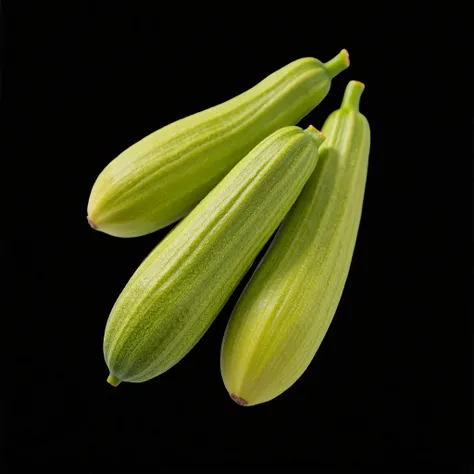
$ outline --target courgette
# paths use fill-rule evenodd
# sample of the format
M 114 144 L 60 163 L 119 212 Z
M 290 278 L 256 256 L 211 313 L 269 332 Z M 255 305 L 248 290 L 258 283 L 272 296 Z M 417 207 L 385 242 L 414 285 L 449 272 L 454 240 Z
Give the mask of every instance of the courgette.
M 319 150 L 319 159 L 317 167 L 279 229 L 269 248 L 235 306 L 224 335 L 221 352 L 221 373 L 226 388 L 234 401 L 241 405 L 256 405 L 273 399 L 292 386 L 307 368 L 323 340 L 338 306 L 349 271 L 360 222 L 367 176 L 370 141 L 370 129 L 368 121 L 359 111 L 359 101 L 365 86 L 358 81 L 351 81 L 346 88 L 341 108 L 329 115 L 321 131 L 327 138 Z
M 246 154 L 271 133 L 285 126 L 295 125 L 324 99 L 329 91 L 332 79 L 349 66 L 348 52 L 344 49 L 330 61 L 323 63 L 317 59 L 307 57 L 292 62 L 269 76 L 249 90 L 221 104 L 176 121 L 152 133 L 128 148 L 106 166 L 95 181 L 89 199 L 87 211 L 89 224 L 95 229 L 116 237 L 135 237 L 151 233 L 177 221 L 189 213 Z
M 319 146 L 325 138 L 311 126 L 306 130 L 290 125 L 275 132 L 260 143 L 226 175 L 224 179 L 167 235 L 140 265 L 117 299 L 107 322 L 104 339 L 104 357 L 110 372 L 108 382 L 116 386 L 120 381 L 143 382 L 157 376 L 172 367 L 188 353 L 206 331 L 254 260 L 293 204 L 316 165 Z

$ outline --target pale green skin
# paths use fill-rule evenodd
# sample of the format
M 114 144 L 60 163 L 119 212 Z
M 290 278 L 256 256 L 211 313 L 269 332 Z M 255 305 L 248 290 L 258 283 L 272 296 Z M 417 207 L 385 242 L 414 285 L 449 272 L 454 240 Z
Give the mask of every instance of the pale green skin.
M 319 145 L 325 140 L 312 126 L 303 131 L 300 127 L 291 126 L 279 130 L 263 141 L 231 170 L 227 176 L 176 226 L 142 263 L 124 289 L 113 307 L 106 326 L 104 341 L 104 355 L 111 374 L 108 381 L 115 386 L 121 381 L 142 382 L 157 376 L 170 368 L 186 355 L 204 334 L 256 257 L 291 207 L 316 166 Z
M 320 148 L 318 165 L 295 204 L 283 222 L 275 238 L 237 303 L 231 316 L 224 336 L 221 353 L 221 372 L 226 389 L 237 403 L 250 406 L 263 403 L 273 399 L 293 385 L 308 367 L 323 339 L 335 314 L 348 275 L 360 222 L 366 181 L 370 144 L 370 128 L 367 120 L 357 109 L 364 85 L 352 80 L 347 87 L 341 108 L 330 115 L 321 129 L 327 139 Z
M 189 213 L 235 165 L 262 140 L 281 127 L 295 125 L 325 98 L 330 89 L 331 79 L 349 66 L 348 53 L 344 50 L 325 64 L 314 58 L 299 59 L 278 70 L 249 90 L 221 104 L 174 122 L 149 135 L 127 149 L 105 167 L 93 185 L 87 209 L 90 224 L 98 230 L 117 237 L 134 237 L 148 234 L 175 222 Z

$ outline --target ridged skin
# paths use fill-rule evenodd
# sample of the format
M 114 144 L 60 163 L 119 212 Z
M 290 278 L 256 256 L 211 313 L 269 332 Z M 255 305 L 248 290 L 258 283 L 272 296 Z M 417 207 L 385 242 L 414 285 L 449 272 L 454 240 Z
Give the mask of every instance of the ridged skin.
M 107 323 L 104 340 L 104 355 L 111 374 L 108 381 L 114 385 L 120 381 L 143 382 L 166 371 L 184 357 L 199 340 L 215 318 L 261 249 L 284 218 L 316 166 L 319 146 L 325 138 L 312 127 L 304 130 L 294 125 L 279 130 L 263 141 L 232 169 L 229 173 L 198 205 L 188 216 L 176 226 L 142 263 L 130 280 L 115 303 Z
M 88 220 L 93 228 L 117 237 L 134 237 L 147 234 L 173 223 L 189 213 L 227 173 L 241 159 L 261 141 L 273 132 L 282 127 L 296 124 L 325 98 L 330 88 L 332 78 L 348 67 L 348 53 L 344 50 L 325 64 L 314 58 L 303 58 L 291 63 L 272 74 L 251 89 L 221 104 L 174 122 L 149 135 L 127 149 L 105 167 L 93 186 L 88 205 Z
M 370 129 L 367 120 L 357 109 L 364 85 L 352 80 L 347 86 L 341 109 L 331 113 L 321 130 L 327 138 L 320 149 L 317 167 L 282 224 L 270 247 L 240 298 L 233 311 L 224 336 L 221 354 L 221 371 L 225 387 L 237 403 L 250 406 L 266 402 L 273 399 L 286 390 L 301 376 L 311 362 L 327 331 L 338 306 L 350 267 L 360 221 L 367 173 L 370 144 Z

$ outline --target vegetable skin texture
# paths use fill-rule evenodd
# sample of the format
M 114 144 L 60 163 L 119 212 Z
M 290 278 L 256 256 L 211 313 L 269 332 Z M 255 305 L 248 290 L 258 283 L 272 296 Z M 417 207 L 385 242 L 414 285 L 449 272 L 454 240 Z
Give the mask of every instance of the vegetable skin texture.
M 276 131 L 262 142 L 231 170 L 229 174 L 201 201 L 195 209 L 170 232 L 140 265 L 118 298 L 107 321 L 104 338 L 104 357 L 110 372 L 108 382 L 116 387 L 121 381 L 143 382 L 159 375 L 172 367 L 190 351 L 206 331 L 254 260 L 292 206 L 316 166 L 319 146 L 324 140 L 323 135 L 311 126 L 306 131 L 294 125 Z
M 92 228 L 115 237 L 130 238 L 148 234 L 170 225 L 187 215 L 224 177 L 233 167 L 240 160 L 268 135 L 285 126 L 295 125 L 321 102 L 329 91 L 332 79 L 350 65 L 347 51 L 343 50 L 326 64 L 314 58 L 301 58 L 276 71 L 247 91 L 221 104 L 178 120 L 152 133 L 129 147 L 107 165 L 99 175 L 92 188 L 88 203 L 88 222 Z
M 370 145 L 370 129 L 368 121 L 359 111 L 359 101 L 365 86 L 358 81 L 351 81 L 346 88 L 341 108 L 329 115 L 321 131 L 328 138 L 320 148 L 318 165 L 295 204 L 289 212 L 266 253 L 235 306 L 224 335 L 221 353 L 221 373 L 226 388 L 233 400 L 240 405 L 251 406 L 270 401 L 291 387 L 308 367 L 326 334 L 338 306 L 349 271 L 361 217 L 367 174 Z

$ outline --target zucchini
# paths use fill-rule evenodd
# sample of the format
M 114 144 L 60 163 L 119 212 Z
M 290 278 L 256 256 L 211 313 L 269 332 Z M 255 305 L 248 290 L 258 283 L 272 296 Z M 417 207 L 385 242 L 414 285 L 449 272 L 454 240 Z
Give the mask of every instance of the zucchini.
M 166 236 L 141 264 L 118 297 L 107 322 L 104 339 L 104 357 L 110 372 L 108 382 L 116 386 L 120 381 L 144 382 L 168 370 L 186 355 L 204 334 L 256 257 L 291 207 L 316 166 L 319 146 L 325 138 L 313 127 L 304 130 L 294 125 L 277 130 L 258 145 L 226 175 L 224 179 Z
M 186 215 L 205 197 L 234 166 L 241 159 L 266 137 L 281 127 L 295 125 L 325 98 L 330 89 L 331 79 L 349 66 L 348 53 L 345 49 L 325 64 L 314 58 L 303 58 L 292 62 L 269 76 L 249 90 L 221 104 L 171 123 L 132 145 L 107 165 L 97 178 L 92 188 L 87 208 L 89 225 L 95 229 L 114 236 L 127 238 L 145 235 L 172 224 Z
M 221 352 L 221 372 L 224 384 L 232 399 L 241 405 L 256 405 L 273 399 L 293 385 L 310 364 L 330 325 L 341 297 L 350 266 L 360 222 L 366 182 L 370 144 L 370 129 L 368 121 L 359 111 L 359 101 L 365 86 L 358 81 L 351 81 L 346 88 L 341 108 L 329 115 L 321 131 L 328 138 L 320 148 L 318 165 L 293 207 L 286 217 L 261 262 L 235 306 L 224 335 Z

